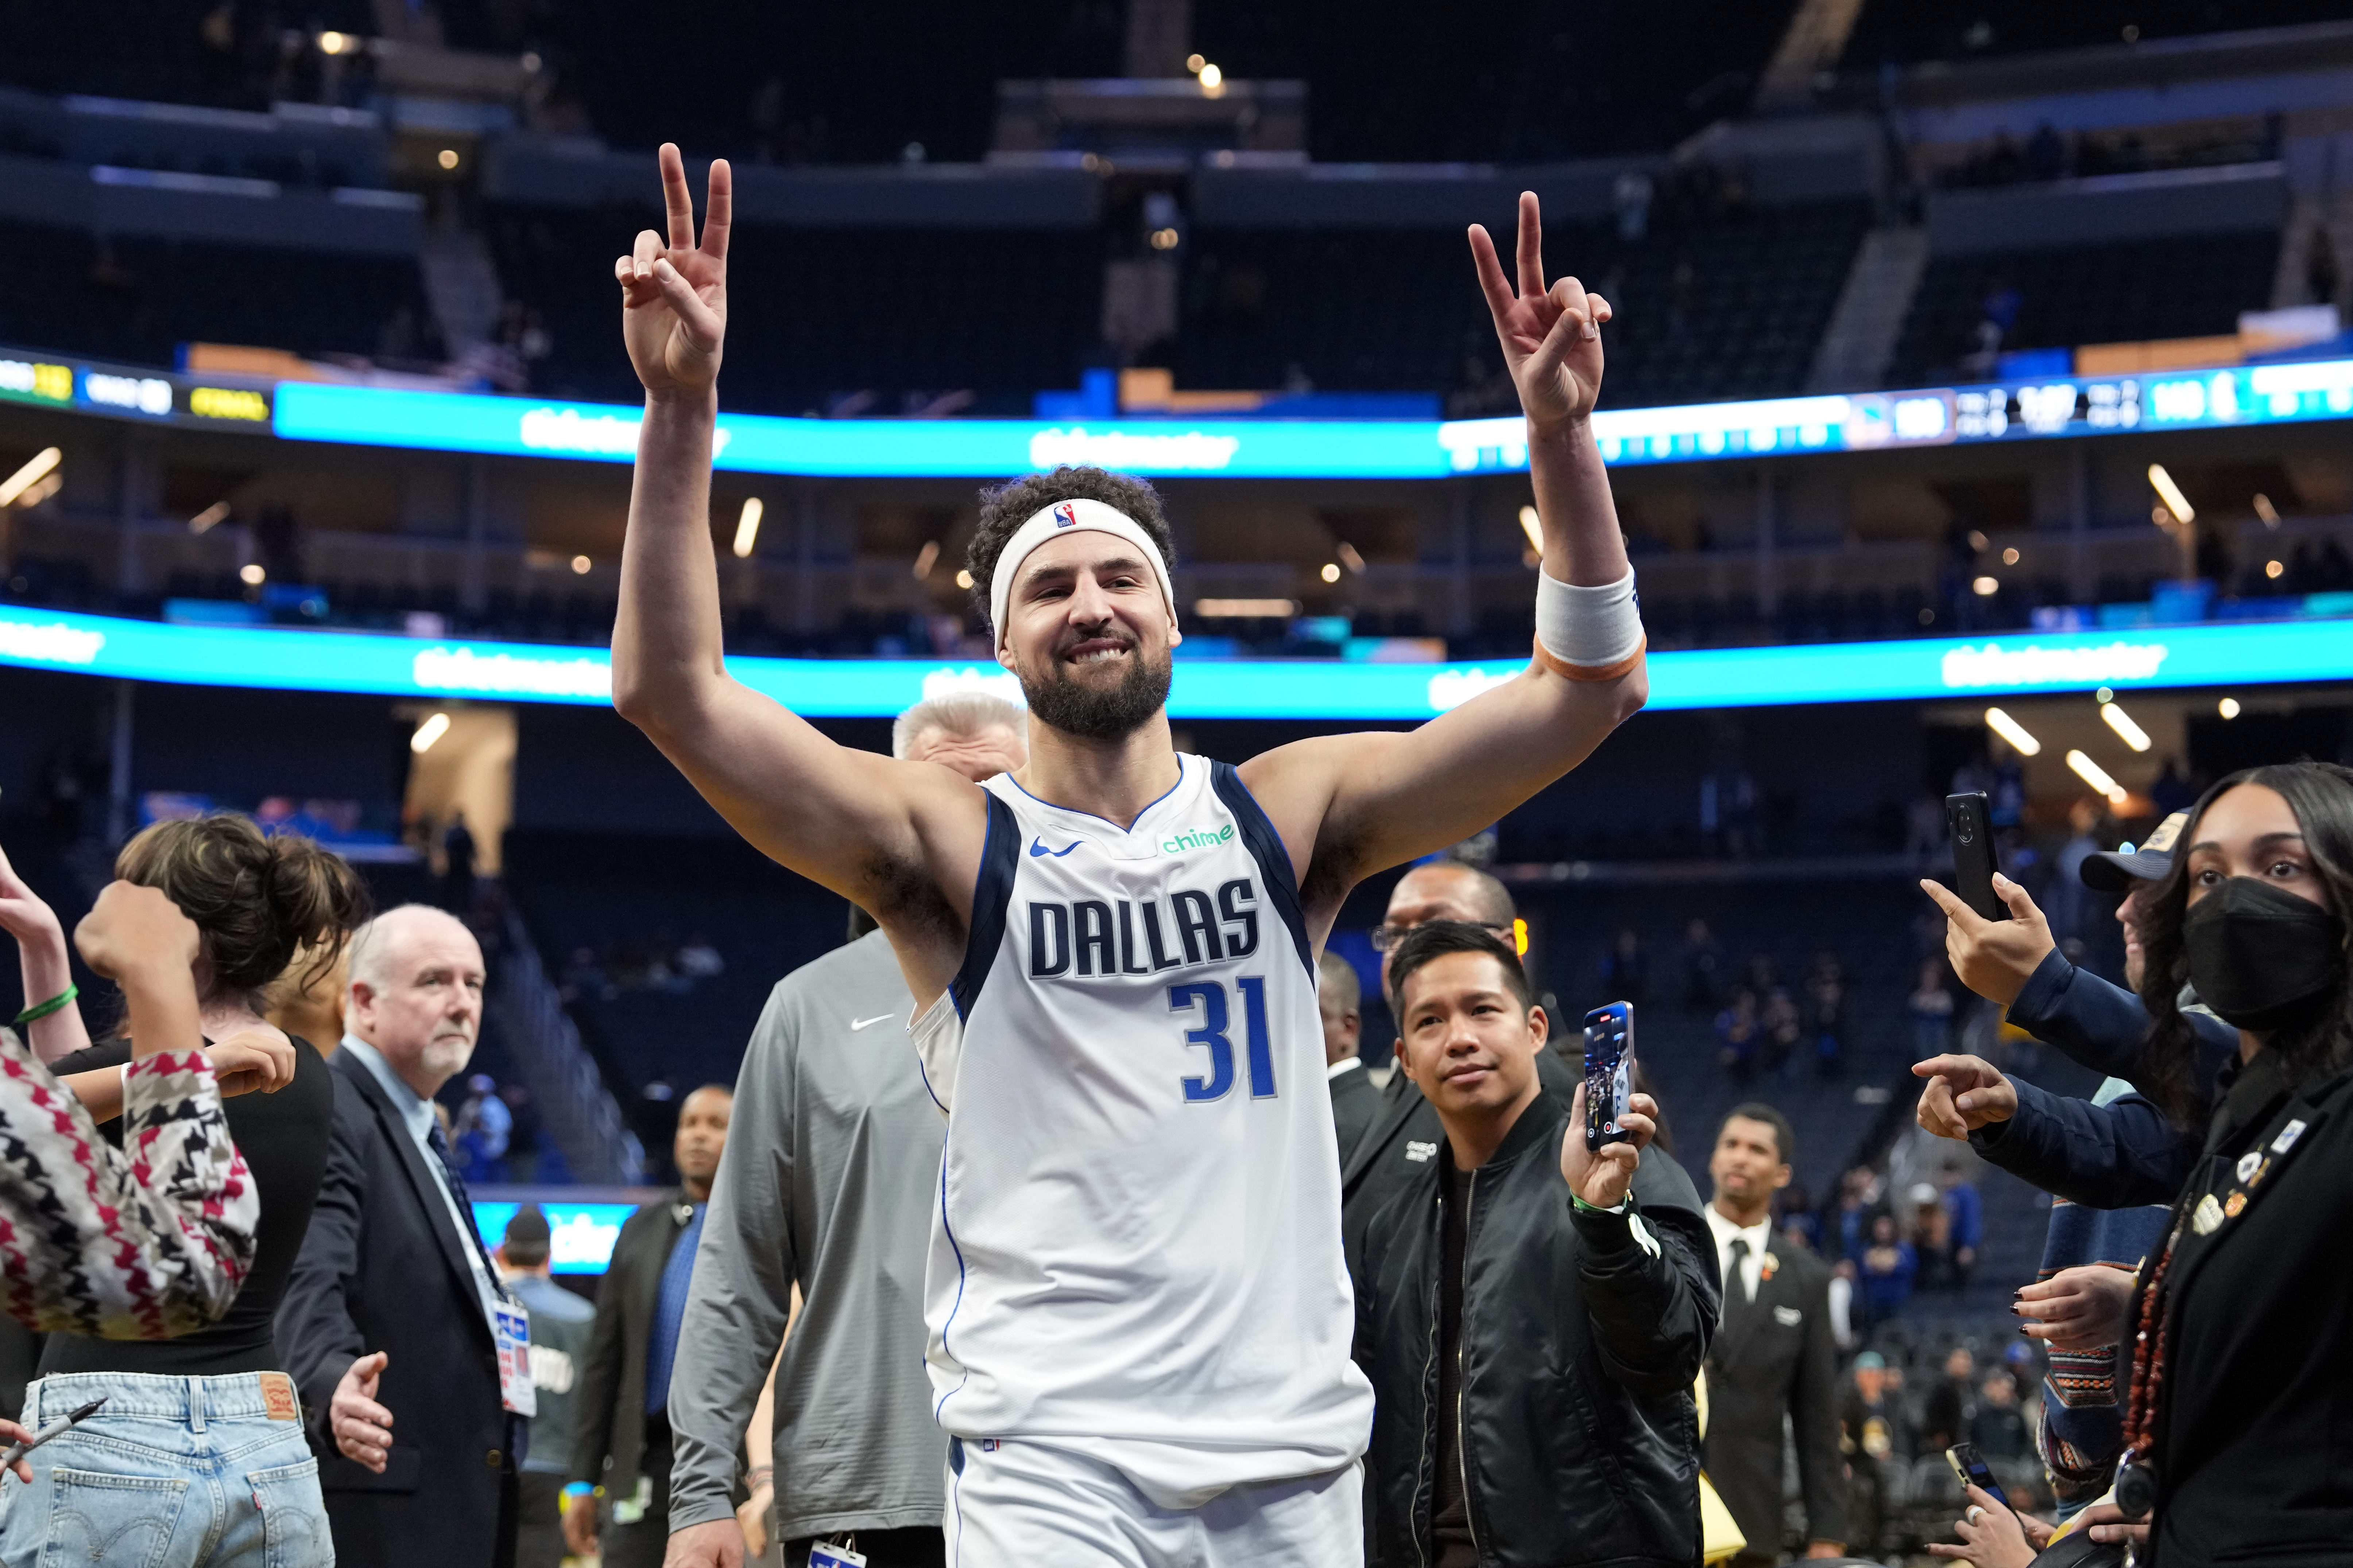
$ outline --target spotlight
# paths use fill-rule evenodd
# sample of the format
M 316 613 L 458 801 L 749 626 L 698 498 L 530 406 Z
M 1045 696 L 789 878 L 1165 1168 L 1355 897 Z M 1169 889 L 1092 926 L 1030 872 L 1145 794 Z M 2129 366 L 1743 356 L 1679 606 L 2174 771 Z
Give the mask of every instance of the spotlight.
M 449 730 L 452 721 L 449 713 L 437 710 L 422 721 L 412 734 L 410 744 L 413 752 L 422 756 Z
M 2162 464 L 2152 463 L 2147 469 L 2148 480 L 2165 504 L 2166 508 L 2177 521 L 2186 524 L 2195 521 L 2195 510 Z
M 955 575 L 956 585 L 961 589 L 969 590 L 974 584 L 975 580 L 969 569 L 959 569 Z
M 2000 707 L 1989 707 L 1984 712 L 1984 722 L 2013 748 L 2023 756 L 2038 755 L 2042 748 L 2041 741 Z
M 2106 797 L 2112 805 L 2122 806 L 2129 797 L 2120 784 L 2096 763 L 2080 750 L 2071 750 L 2066 755 L 2066 763 L 2073 771 L 2094 790 Z
M 2218 716 L 2226 721 L 2234 720 L 2242 711 L 2242 705 L 2235 698 L 2226 696 L 2221 699 L 2217 705 Z
M 1342 568 L 1337 563 L 1327 563 L 1320 569 L 1320 576 L 1325 584 L 1335 584 L 1341 579 Z
M 2276 559 L 2266 561 L 2264 571 L 2267 579 L 2276 580 L 2282 577 L 2284 572 L 2284 563 Z
M 586 574 L 591 570 L 593 563 L 590 557 L 585 554 L 576 554 L 571 559 L 570 565 L 575 574 Z
M 2004 564 L 2016 565 L 2021 558 L 2021 552 L 2015 547 L 2005 548 L 2001 554 Z
M 1989 597 L 1998 593 L 2000 585 L 1998 579 L 1989 575 L 1981 575 L 1974 579 L 1971 589 L 1979 597 Z
M 348 36 L 339 31 L 328 30 L 321 33 L 317 38 L 318 47 L 322 53 L 332 56 L 342 54 L 351 47 L 354 41 Z
M 1205 62 L 1198 70 L 1198 79 L 1205 91 L 1213 96 L 1217 95 L 1222 89 L 1222 71 L 1216 64 Z
M 459 162 L 459 155 L 455 149 L 445 148 L 439 151 L 436 157 L 438 166 L 445 171 L 451 171 L 456 169 Z
M 1198 74 L 1207 63 L 1204 56 L 1198 53 L 1192 53 L 1187 58 L 1186 68 L 1188 72 Z
M 1522 506 L 1518 514 L 1519 522 L 1533 550 L 1542 552 L 1544 542 L 1541 522 L 1537 509 L 1532 504 Z
M 2147 733 L 2117 704 L 2111 702 L 2099 709 L 2103 721 L 2136 752 L 2147 752 L 2153 743 Z
M 733 554 L 740 559 L 748 559 L 754 552 L 765 508 L 763 500 L 756 496 L 746 499 L 743 505 L 732 547 Z
M 940 554 L 940 544 L 936 539 L 925 542 L 921 548 L 913 564 L 913 575 L 919 581 L 927 579 L 937 562 Z
M 2256 514 L 2265 524 L 2267 528 L 2275 529 L 2280 525 L 2280 516 L 2275 507 L 2266 494 L 2259 492 L 2253 497 L 2253 507 Z
M 0 507 L 5 507 L 14 503 L 30 488 L 58 467 L 61 461 L 61 448 L 51 447 L 42 450 L 26 463 L 5 481 L 0 481 Z
M 260 586 L 266 580 L 267 574 L 264 567 L 259 563 L 248 563 L 239 569 L 238 576 L 243 583 L 249 586 Z

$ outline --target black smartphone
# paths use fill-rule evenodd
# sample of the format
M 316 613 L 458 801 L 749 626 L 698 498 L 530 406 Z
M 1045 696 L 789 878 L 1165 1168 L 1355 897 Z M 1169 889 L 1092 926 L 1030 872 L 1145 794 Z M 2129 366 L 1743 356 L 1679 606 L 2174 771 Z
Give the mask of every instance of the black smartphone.
M 1584 1021 L 1586 1116 L 1585 1138 L 1590 1152 L 1622 1138 L 1621 1122 L 1630 1107 L 1633 1070 L 1633 1010 L 1630 1002 L 1614 1002 L 1590 1011 Z
M 1994 890 L 1991 881 L 1998 866 L 1987 795 L 1981 792 L 1948 795 L 1946 801 L 1955 868 L 1957 895 L 1984 920 L 2000 921 L 2010 919 L 2009 909 Z
M 1983 1490 L 2006 1508 L 2011 1506 L 1979 1450 L 1974 1444 L 1965 1442 L 1955 1445 L 1945 1451 L 1948 1464 L 1965 1487 L 1973 1485 Z

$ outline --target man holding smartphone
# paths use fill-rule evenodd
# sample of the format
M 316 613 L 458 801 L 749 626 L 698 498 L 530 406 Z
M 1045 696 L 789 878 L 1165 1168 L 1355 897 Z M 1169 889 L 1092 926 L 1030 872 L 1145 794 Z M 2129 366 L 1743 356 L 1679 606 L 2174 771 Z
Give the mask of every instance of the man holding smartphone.
M 1698 1560 L 1699 1470 L 1692 1389 L 1715 1325 L 1719 1296 L 1711 1241 L 1690 1179 L 1652 1142 L 1657 1107 L 1649 1095 L 1631 1095 L 1617 1141 L 1588 1148 L 1582 1087 L 1567 1102 L 1545 1092 L 1535 1069 L 1549 1028 L 1511 945 L 1478 924 L 1440 920 L 1409 931 L 1390 952 L 1391 1002 L 1401 1031 L 1400 1064 L 1436 1112 L 1444 1142 L 1370 1226 L 1357 1278 L 1356 1356 L 1378 1401 L 1367 1471 L 1375 1561 L 1471 1568 L 1484 1561 L 1685 1564 Z

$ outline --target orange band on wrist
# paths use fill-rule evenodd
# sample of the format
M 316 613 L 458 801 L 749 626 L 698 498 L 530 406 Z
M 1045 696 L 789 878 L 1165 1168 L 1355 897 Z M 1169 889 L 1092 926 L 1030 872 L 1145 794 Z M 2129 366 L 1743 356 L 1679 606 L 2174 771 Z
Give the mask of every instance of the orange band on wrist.
M 1572 680 L 1586 681 L 1606 681 L 1618 679 L 1630 673 L 1644 659 L 1648 639 L 1645 633 L 1633 652 L 1624 658 L 1605 666 L 1588 666 L 1573 664 L 1560 658 L 1546 647 L 1539 637 L 1534 642 L 1534 657 L 1536 663 L 1552 673 Z

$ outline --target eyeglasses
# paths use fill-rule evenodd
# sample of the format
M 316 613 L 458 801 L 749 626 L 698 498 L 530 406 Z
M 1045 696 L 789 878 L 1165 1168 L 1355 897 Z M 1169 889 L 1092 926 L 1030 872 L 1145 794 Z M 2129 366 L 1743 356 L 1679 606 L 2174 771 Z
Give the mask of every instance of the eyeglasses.
M 1373 929 L 1369 934 L 1371 944 L 1377 952 L 1387 952 L 1396 948 L 1415 926 L 1384 924 Z M 1465 922 L 1474 924 L 1509 943 L 1514 941 L 1515 926 L 1512 923 L 1482 922 Z

